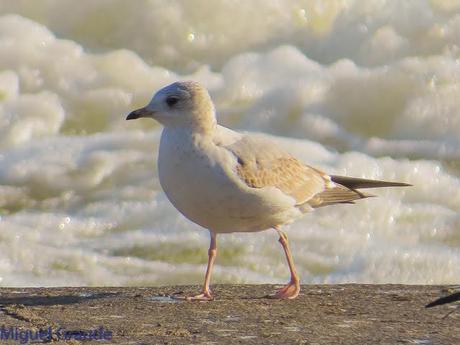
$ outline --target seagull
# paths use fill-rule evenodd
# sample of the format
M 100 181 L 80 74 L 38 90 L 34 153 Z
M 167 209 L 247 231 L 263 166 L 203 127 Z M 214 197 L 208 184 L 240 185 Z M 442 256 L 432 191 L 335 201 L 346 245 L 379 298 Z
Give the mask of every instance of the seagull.
M 330 175 L 307 165 L 278 147 L 276 143 L 259 134 L 239 133 L 217 123 L 214 105 L 206 88 L 194 81 L 179 81 L 160 89 L 146 106 L 131 112 L 126 119 L 153 118 L 163 125 L 158 156 L 158 171 L 160 183 L 167 197 L 179 212 L 193 222 L 207 229 L 211 233 L 207 267 L 202 292 L 194 296 L 187 296 L 187 300 L 208 301 L 213 299 L 210 287 L 211 272 L 217 253 L 217 235 L 234 232 L 256 232 L 273 228 L 279 234 L 279 241 L 284 251 L 290 272 L 290 281 L 270 297 L 281 299 L 295 299 L 300 291 L 300 280 L 295 268 L 286 233 L 281 230 L 282 226 L 291 223 L 313 209 L 334 204 L 351 204 L 356 200 L 374 196 L 358 190 L 362 188 L 409 186 L 409 184 Z
M 452 287 L 441 290 L 442 296 L 426 305 L 425 308 L 430 308 L 436 306 L 445 304 L 452 303 L 454 307 L 454 309 L 446 314 L 443 318 L 444 319 L 457 310 L 460 309 L 460 286 L 456 286 Z

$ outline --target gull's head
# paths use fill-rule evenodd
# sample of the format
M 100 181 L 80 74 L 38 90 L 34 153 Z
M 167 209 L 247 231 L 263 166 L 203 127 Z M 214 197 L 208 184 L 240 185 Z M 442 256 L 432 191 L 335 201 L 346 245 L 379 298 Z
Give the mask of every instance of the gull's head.
M 203 130 L 208 131 L 215 127 L 216 123 L 213 103 L 206 88 L 194 81 L 181 81 L 169 85 L 159 90 L 153 97 L 147 106 L 133 111 L 127 116 L 127 120 L 142 118 L 154 118 L 166 127 L 188 127 L 194 130 L 201 131 Z

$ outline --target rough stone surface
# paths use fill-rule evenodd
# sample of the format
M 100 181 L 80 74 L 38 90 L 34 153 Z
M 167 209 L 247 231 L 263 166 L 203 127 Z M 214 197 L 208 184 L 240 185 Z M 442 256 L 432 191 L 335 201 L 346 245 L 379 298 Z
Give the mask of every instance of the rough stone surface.
M 216 298 L 213 302 L 189 302 L 170 299 L 167 295 L 178 294 L 191 294 L 198 291 L 198 287 L 185 286 L 141 288 L 0 288 L 0 319 L 1 335 L 5 337 L 5 330 L 33 331 L 52 328 L 52 343 L 80 344 L 82 332 L 67 341 L 62 338 L 66 331 L 88 331 L 102 328 L 112 333 L 112 340 L 88 340 L 85 344 L 117 343 L 122 344 L 442 344 L 451 345 L 460 344 L 460 310 L 443 319 L 450 306 L 441 306 L 429 309 L 423 308 L 426 304 L 439 296 L 440 286 L 376 285 L 315 285 L 303 286 L 301 294 L 296 300 L 275 300 L 264 297 L 272 292 L 275 286 L 263 285 L 219 285 L 212 287 Z M 20 343 L 18 339 L 7 343 Z M 60 329 L 60 336 L 55 333 Z

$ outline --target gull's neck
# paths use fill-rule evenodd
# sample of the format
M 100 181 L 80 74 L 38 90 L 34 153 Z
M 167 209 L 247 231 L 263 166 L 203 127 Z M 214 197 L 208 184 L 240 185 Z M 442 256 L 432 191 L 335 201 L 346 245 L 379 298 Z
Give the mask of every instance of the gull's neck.
M 190 121 L 189 121 L 188 125 L 193 133 L 200 135 L 206 136 L 213 135 L 216 129 L 217 125 L 215 110 L 213 103 L 210 98 L 206 92 L 205 96 L 200 97 L 196 102 L 194 108 L 191 113 Z
M 193 142 L 200 141 L 213 138 L 217 129 L 218 124 L 214 116 L 212 121 L 193 121 L 186 124 L 179 125 L 173 126 L 164 126 L 163 132 L 166 136 L 171 137 L 175 137 L 182 140 L 186 142 Z
M 210 115 L 203 115 L 201 114 L 194 117 L 194 121 L 192 121 L 187 127 L 191 134 L 203 136 L 212 136 L 216 130 L 217 126 L 217 122 L 214 114 Z

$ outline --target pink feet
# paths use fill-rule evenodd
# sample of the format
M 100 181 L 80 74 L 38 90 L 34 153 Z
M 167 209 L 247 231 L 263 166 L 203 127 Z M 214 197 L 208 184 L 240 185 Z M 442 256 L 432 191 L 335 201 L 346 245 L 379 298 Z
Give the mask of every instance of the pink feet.
M 297 297 L 300 291 L 300 284 L 298 280 L 297 281 L 293 281 L 291 280 L 287 285 L 280 289 L 276 291 L 276 293 L 270 296 L 271 298 L 282 299 L 293 299 Z
M 206 291 L 205 291 L 202 293 L 197 295 L 191 296 L 174 296 L 174 299 L 190 301 L 211 301 L 215 298 L 212 295 L 210 290 Z
M 210 291 L 204 291 L 203 293 L 193 296 L 189 296 L 185 297 L 185 300 L 190 301 L 211 301 L 214 299 Z

